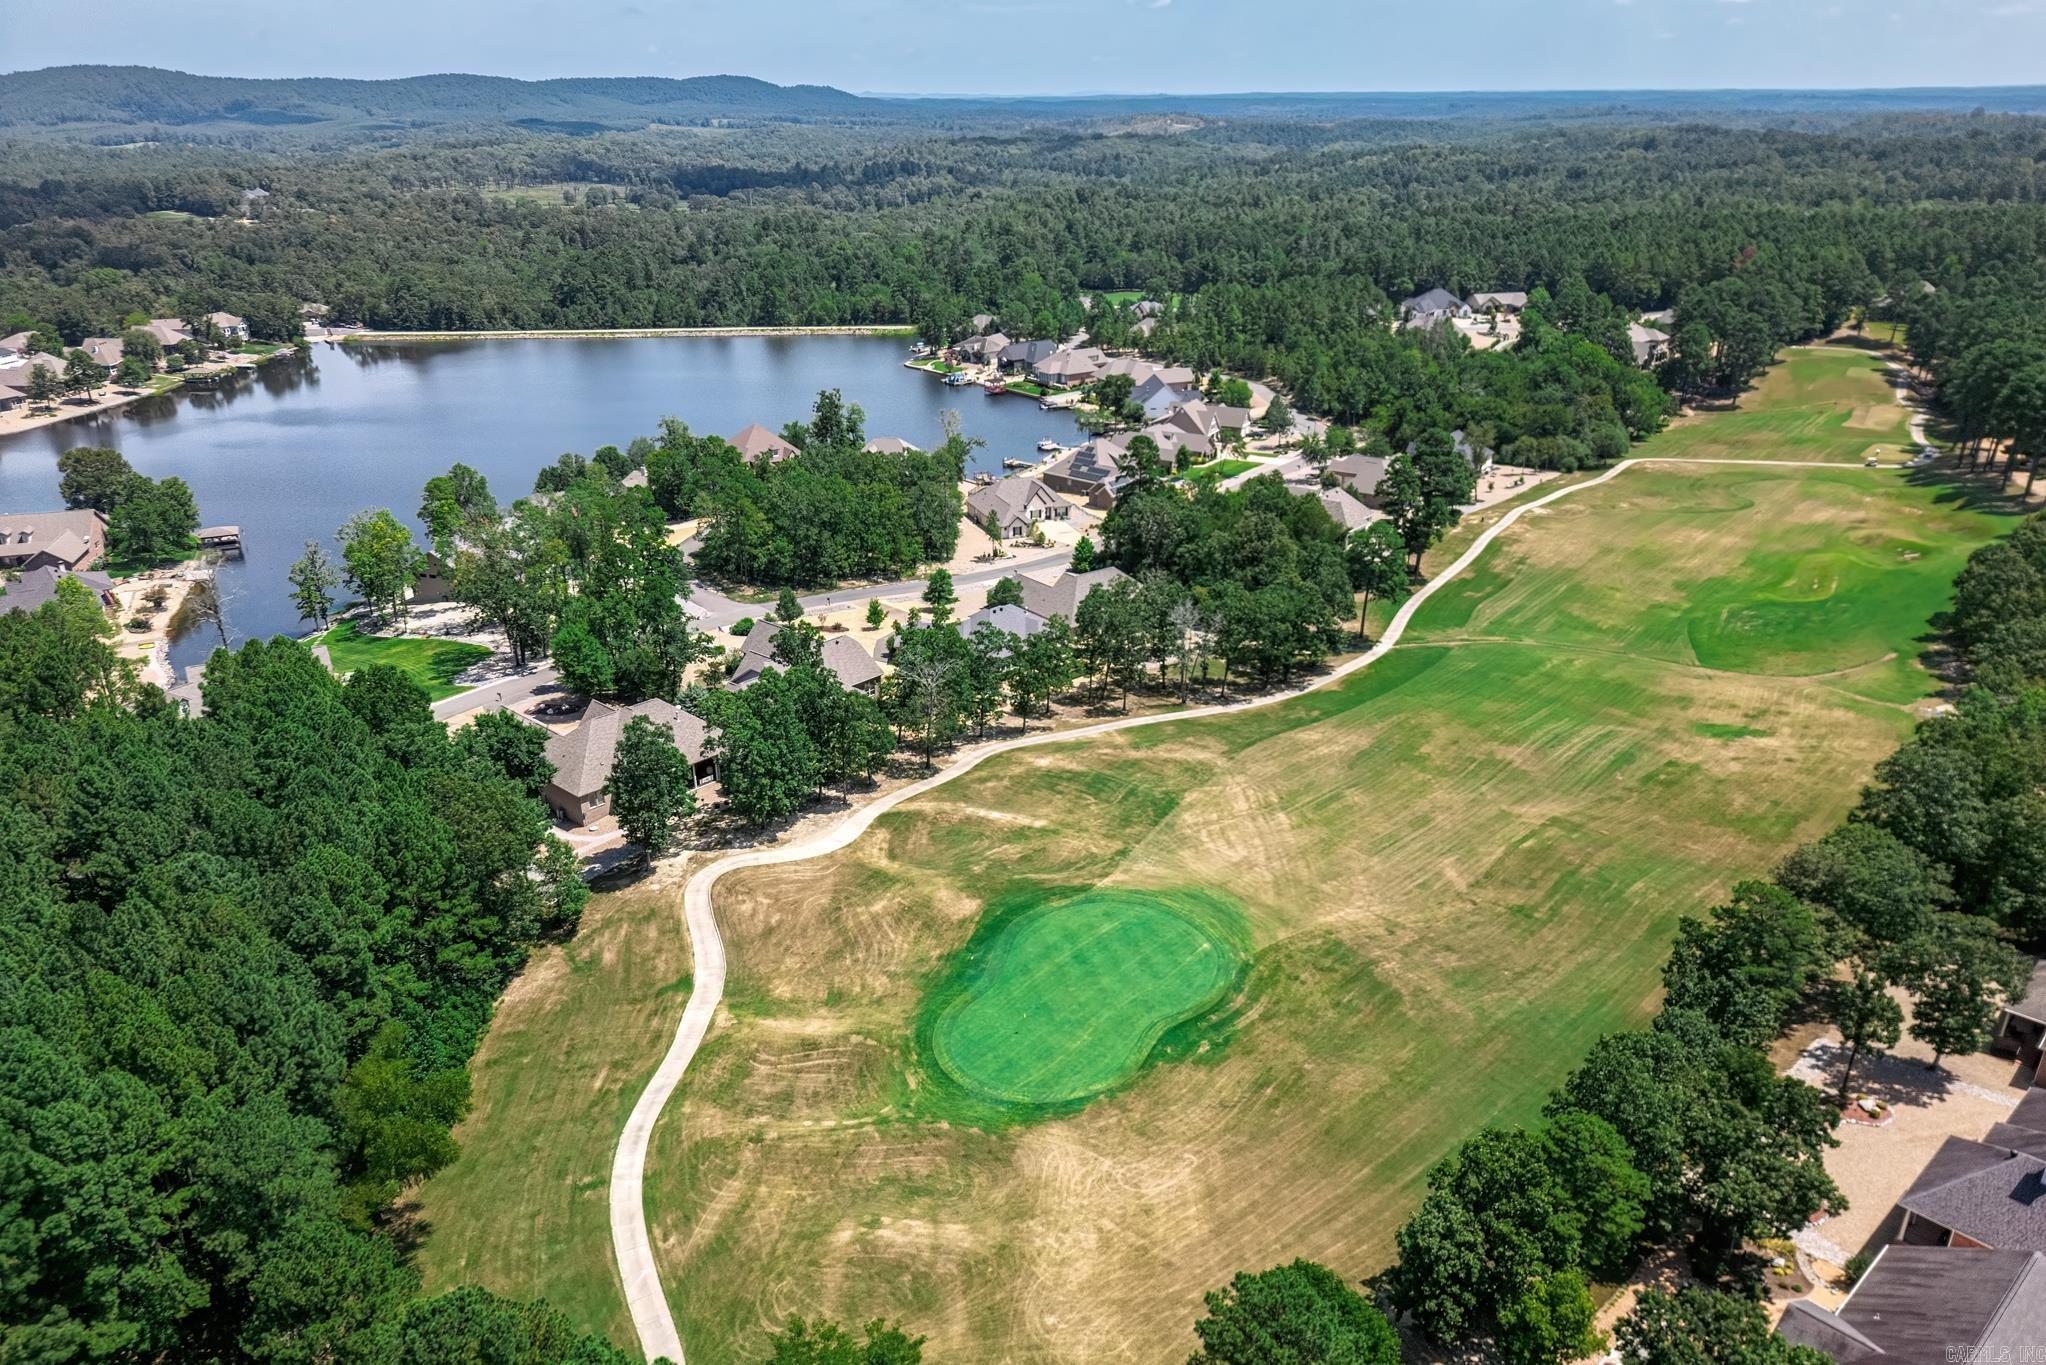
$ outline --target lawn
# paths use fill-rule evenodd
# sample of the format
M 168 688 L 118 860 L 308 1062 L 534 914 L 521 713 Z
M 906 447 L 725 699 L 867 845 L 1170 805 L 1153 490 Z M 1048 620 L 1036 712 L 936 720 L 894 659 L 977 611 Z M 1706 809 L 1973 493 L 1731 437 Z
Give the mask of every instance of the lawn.
M 692 1362 L 754 1359 L 766 1325 L 794 1312 L 902 1317 L 945 1359 L 1180 1361 L 1202 1294 L 1237 1271 L 1308 1255 L 1355 1279 L 1379 1269 L 1431 1163 L 1479 1124 L 1533 1120 L 1545 1093 L 1601 1034 L 1647 1017 L 1674 924 L 1837 821 L 1930 684 L 1911 659 L 1960 557 L 2008 521 L 1892 470 L 1642 466 L 1517 522 L 1468 580 L 1430 600 L 1401 649 L 1341 684 L 1259 712 L 1167 724 L 1004 756 L 890 814 L 837 855 L 728 877 L 718 895 L 732 971 L 719 1021 L 655 1136 L 646 1181 L 654 1244 Z M 466 1155 L 423 1191 L 428 1284 L 468 1277 L 509 1294 L 544 1293 L 583 1323 L 630 1342 L 609 1255 L 601 1192 L 621 1117 L 667 1040 L 686 988 L 678 905 L 661 913 L 639 895 L 598 897 L 577 943 L 544 952 L 501 1009 L 475 1067 L 477 1111 L 460 1132 Z M 1868 434 L 1805 409 L 1816 368 L 1784 366 L 1727 423 L 1775 417 L 1816 459 L 1845 458 Z M 1690 452 L 1769 449 L 1741 430 L 1682 437 Z M 1864 354 L 1834 377 L 1845 405 L 1877 381 Z
M 1244 459 L 1224 458 L 1194 467 L 1186 471 L 1183 477 L 1192 482 L 1214 482 L 1229 478 L 1257 467 L 1258 462 Z
M 392 665 L 414 678 L 435 701 L 462 691 L 453 681 L 461 673 L 490 656 L 490 650 L 468 642 L 436 639 L 366 635 L 359 632 L 353 620 L 340 621 L 316 639 L 327 646 L 336 672 L 343 674 L 374 664 Z

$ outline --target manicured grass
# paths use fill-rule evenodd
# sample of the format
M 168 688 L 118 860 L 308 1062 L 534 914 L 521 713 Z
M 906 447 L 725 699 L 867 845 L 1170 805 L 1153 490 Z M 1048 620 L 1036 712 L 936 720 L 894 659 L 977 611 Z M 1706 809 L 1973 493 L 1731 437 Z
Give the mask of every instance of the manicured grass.
M 329 628 L 318 640 L 327 646 L 336 671 L 343 674 L 374 664 L 391 665 L 412 676 L 434 700 L 453 695 L 462 689 L 453 683 L 459 674 L 490 656 L 489 649 L 463 641 L 366 635 L 359 632 L 354 621 L 345 619 Z
M 1889 463 L 1908 452 L 1908 416 L 1883 376 L 1880 361 L 1869 352 L 1851 347 L 1810 347 L 1789 349 L 1742 401 L 1737 412 L 1709 412 L 1683 420 L 1635 450 L 1636 454 L 1751 459 L 1819 460 L 1859 463 L 1879 446 Z
M 1007 754 L 895 811 L 832 857 L 734 874 L 717 893 L 731 969 L 721 1017 L 655 1136 L 646 1178 L 654 1247 L 693 1363 L 758 1358 L 765 1326 L 793 1312 L 904 1318 L 942 1358 L 1040 1361 L 1184 1358 L 1202 1294 L 1238 1270 L 1308 1256 L 1356 1279 L 1381 1267 L 1433 1161 L 1479 1125 L 1534 1121 L 1545 1094 L 1599 1036 L 1650 1014 L 1673 927 L 1839 819 L 1930 685 L 1912 658 L 1960 557 L 2009 521 L 1893 470 L 1643 467 L 1524 518 L 1496 542 L 1472 584 L 1448 588 L 1418 612 L 1406 645 L 1341 684 L 1280 705 Z M 586 1325 L 617 1332 L 623 1319 L 601 1208 L 601 1185 L 623 1111 L 668 1040 L 682 997 L 655 993 L 687 964 L 673 882 L 666 916 L 607 895 L 592 908 L 593 931 L 646 913 L 648 927 L 592 942 L 586 963 L 515 987 L 485 1043 L 463 1158 L 426 1188 L 428 1283 L 467 1277 L 510 1294 L 544 1293 Z M 1152 994 L 1151 935 L 1097 955 L 1055 917 L 1091 894 L 1129 905 L 1182 904 L 1191 887 L 1231 907 L 1207 927 L 1248 963 L 1243 976 L 1128 1063 L 1175 1005 Z M 1705 419 L 1681 442 L 1703 453 L 1713 423 L 1741 423 L 1718 449 L 1769 450 L 1743 427 L 1774 416 L 1811 451 L 1852 451 L 1867 434 L 1813 412 L 1792 423 L 1765 405 L 1798 405 L 1798 385 L 1763 385 L 1754 412 Z M 1840 368 L 1842 402 L 1875 377 Z M 1039 1073 L 1063 1026 L 1073 1052 Z
M 1182 477 L 1195 482 L 1213 482 L 1232 477 L 1257 467 L 1257 462 L 1244 459 L 1224 458 L 1191 468 Z
M 952 1078 L 981 1097 L 1004 1103 L 1058 1106 L 1099 1094 L 1134 1074 L 1167 1029 L 1211 1007 L 1237 978 L 1240 958 L 1212 928 L 1215 912 L 1184 896 L 1171 898 L 1108 890 L 1045 903 L 1032 896 L 1014 916 L 1003 917 L 991 941 L 963 953 L 950 984 L 933 995 L 943 1002 L 931 1026 L 932 1055 Z

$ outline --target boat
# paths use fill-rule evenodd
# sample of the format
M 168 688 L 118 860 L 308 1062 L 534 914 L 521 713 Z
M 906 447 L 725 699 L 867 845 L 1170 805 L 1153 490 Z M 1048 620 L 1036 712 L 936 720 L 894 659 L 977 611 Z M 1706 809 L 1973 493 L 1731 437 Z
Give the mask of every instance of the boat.
M 1026 469 L 1032 467 L 1032 462 L 1014 458 L 1007 458 L 1002 461 L 1004 469 Z
M 943 381 L 946 386 L 955 387 L 963 387 L 971 382 L 963 371 L 955 371 L 945 375 Z
M 1007 393 L 1007 385 L 999 379 L 990 379 L 983 384 L 984 391 L 991 395 L 1000 395 Z
M 1063 448 L 1057 440 L 1050 438 L 1046 438 L 1037 443 L 1036 450 L 1046 453 L 1056 453 Z

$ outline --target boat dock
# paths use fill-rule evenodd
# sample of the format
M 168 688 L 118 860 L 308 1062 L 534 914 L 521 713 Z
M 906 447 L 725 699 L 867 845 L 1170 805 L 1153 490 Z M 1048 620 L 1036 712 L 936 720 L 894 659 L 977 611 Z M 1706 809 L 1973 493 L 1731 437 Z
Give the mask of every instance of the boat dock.
M 206 549 L 219 551 L 231 557 L 240 558 L 244 552 L 240 528 L 235 524 L 200 528 L 195 534 L 200 545 Z

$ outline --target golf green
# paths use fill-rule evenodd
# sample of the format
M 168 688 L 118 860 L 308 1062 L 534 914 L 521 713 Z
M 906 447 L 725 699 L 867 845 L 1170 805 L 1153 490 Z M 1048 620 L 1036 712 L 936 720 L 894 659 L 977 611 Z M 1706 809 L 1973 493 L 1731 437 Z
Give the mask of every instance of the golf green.
M 968 949 L 932 1030 L 932 1048 L 939 1063 L 953 1079 L 980 1096 L 1006 1102 L 1051 1105 L 1080 1101 L 1118 1084 L 1142 1065 L 1167 1029 L 1215 1005 L 1240 973 L 1242 958 L 1213 927 L 1214 913 L 1183 898 L 1116 890 L 1101 890 L 1023 910 L 1002 920 L 983 950 Z

